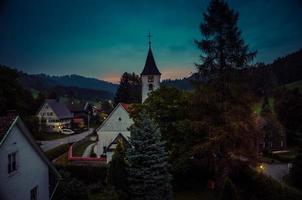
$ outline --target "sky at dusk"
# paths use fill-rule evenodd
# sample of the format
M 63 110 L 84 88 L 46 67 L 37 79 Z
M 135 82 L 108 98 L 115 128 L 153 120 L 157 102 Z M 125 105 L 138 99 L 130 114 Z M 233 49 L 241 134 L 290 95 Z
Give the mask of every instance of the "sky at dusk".
M 140 73 L 143 68 L 147 53 L 148 45 L 147 34 L 150 29 L 152 36 L 152 49 L 158 66 L 164 78 L 179 78 L 187 76 L 195 70 L 194 63 L 199 62 L 199 52 L 194 43 L 194 39 L 201 39 L 199 25 L 202 20 L 202 14 L 205 10 L 209 2 L 208 0 L 0 0 L 0 63 L 31 73 L 44 73 L 52 75 L 60 75 L 75 74 L 102 79 L 114 82 L 118 81 L 121 74 L 126 71 Z M 244 39 L 251 50 L 258 50 L 256 61 L 270 62 L 276 58 L 300 49 L 302 45 L 302 0 L 228 0 L 230 6 L 240 13 L 239 25 Z

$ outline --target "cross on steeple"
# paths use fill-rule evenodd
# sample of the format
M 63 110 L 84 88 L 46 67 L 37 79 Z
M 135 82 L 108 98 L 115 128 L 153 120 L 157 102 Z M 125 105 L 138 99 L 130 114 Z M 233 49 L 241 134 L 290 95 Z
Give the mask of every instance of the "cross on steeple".
M 149 48 L 151 48 L 151 38 L 152 36 L 149 30 L 148 36 L 147 36 L 149 41 L 148 44 L 149 44 Z

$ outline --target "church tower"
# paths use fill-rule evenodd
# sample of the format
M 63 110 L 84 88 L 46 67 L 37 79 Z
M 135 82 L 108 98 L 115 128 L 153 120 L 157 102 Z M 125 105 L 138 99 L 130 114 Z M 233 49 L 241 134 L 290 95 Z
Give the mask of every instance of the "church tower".
M 142 103 L 146 100 L 150 92 L 151 92 L 159 88 L 160 86 L 160 82 L 161 74 L 158 69 L 155 62 L 151 48 L 151 44 L 150 37 L 151 37 L 150 32 L 148 36 L 149 38 L 149 48 L 147 57 L 144 68 L 141 74 L 142 88 Z

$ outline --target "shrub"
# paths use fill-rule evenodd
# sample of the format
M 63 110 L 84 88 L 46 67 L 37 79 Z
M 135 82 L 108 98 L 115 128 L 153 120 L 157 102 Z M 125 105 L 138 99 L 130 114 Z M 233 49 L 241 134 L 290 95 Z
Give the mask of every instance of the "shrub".
M 107 171 L 107 167 L 105 165 L 99 166 L 78 165 L 65 165 L 67 166 L 56 165 L 57 168 L 65 171 L 69 172 L 71 176 L 81 181 L 86 184 L 92 184 L 98 182 L 102 182 L 100 183 L 105 184 Z

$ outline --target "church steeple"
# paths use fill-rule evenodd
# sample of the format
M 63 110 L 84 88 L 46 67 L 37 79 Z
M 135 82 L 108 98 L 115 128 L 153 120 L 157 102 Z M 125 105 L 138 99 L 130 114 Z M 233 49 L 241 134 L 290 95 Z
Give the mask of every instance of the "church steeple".
M 155 61 L 151 48 L 151 35 L 149 31 L 148 38 L 148 43 L 149 47 L 147 56 L 144 68 L 141 74 L 142 86 L 142 102 L 144 102 L 147 98 L 150 92 L 151 92 L 159 88 L 160 86 L 160 78 L 161 74 L 156 65 Z

